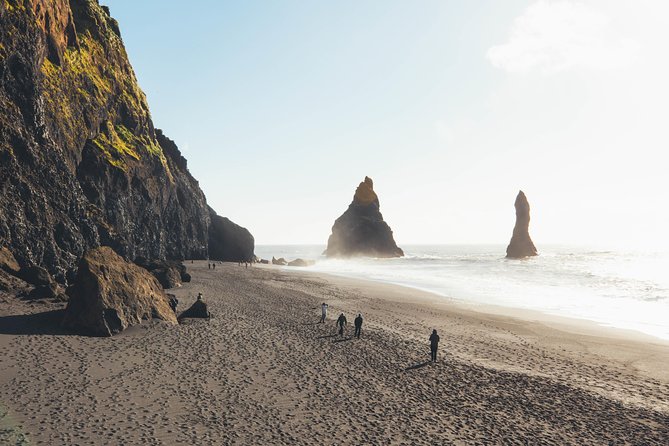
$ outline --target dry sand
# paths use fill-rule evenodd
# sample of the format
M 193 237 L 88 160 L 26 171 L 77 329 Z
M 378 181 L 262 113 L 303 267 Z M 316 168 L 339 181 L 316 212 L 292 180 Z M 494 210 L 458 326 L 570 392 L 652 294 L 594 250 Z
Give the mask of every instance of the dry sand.
M 215 317 L 210 320 L 190 320 L 178 327 L 156 322 L 134 328 L 114 338 L 89 338 L 65 334 L 57 327 L 61 311 L 53 304 L 32 306 L 12 300 L 0 303 L 0 444 L 213 444 L 669 444 L 669 344 L 627 332 L 601 329 L 591 324 L 548 318 L 536 314 L 491 308 L 471 308 L 422 292 L 399 287 L 267 267 L 242 268 L 234 264 L 219 265 L 214 272 L 203 262 L 187 263 L 194 281 L 176 290 L 183 311 L 201 290 Z M 439 363 L 430 364 L 427 338 L 434 326 L 442 338 Z M 346 338 L 337 338 L 334 320 L 340 311 L 346 312 L 350 324 Z M 353 318 L 359 310 L 365 317 L 361 340 L 351 339 Z M 331 304 L 327 324 L 318 324 L 322 301 Z

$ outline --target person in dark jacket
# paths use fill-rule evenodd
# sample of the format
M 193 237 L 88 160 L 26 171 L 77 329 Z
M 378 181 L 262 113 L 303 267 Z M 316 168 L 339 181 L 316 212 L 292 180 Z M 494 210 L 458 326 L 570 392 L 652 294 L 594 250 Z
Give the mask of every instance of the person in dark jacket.
M 432 362 L 437 362 L 437 356 L 438 344 L 440 340 L 440 338 L 438 334 L 436 329 L 433 329 L 433 331 L 430 337 L 429 336 L 431 351 L 431 358 Z
M 363 319 L 360 313 L 359 313 L 355 319 L 354 321 L 355 331 L 354 336 L 358 338 L 360 338 L 362 323 L 363 323 Z
M 347 320 L 343 313 L 341 313 L 336 322 L 336 323 L 339 327 L 339 335 L 343 337 L 344 333 L 344 328 L 347 324 Z

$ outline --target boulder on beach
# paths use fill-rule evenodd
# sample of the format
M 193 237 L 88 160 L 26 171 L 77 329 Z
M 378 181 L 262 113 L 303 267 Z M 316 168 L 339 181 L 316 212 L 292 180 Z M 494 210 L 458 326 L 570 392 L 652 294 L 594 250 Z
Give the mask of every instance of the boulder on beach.
M 82 333 L 97 336 L 111 336 L 133 325 L 140 324 L 143 320 L 158 319 L 175 324 L 177 321 L 174 313 L 170 307 L 168 298 L 155 277 L 145 269 L 125 260 L 109 247 L 101 247 L 88 250 L 80 260 L 75 284 L 67 291 L 70 295 L 63 322 L 64 326 Z
M 207 318 L 211 317 L 206 303 L 199 298 L 193 305 L 179 315 L 178 319 L 179 321 L 185 318 Z
M 187 271 L 186 267 L 181 261 L 167 260 L 148 260 L 142 257 L 137 257 L 134 262 L 138 265 L 147 270 L 156 277 L 162 286 L 166 289 L 175 288 L 181 286 L 182 282 L 191 282 L 191 276 Z
M 54 281 L 52 283 L 45 285 L 38 286 L 28 293 L 27 299 L 31 300 L 50 299 L 56 298 L 61 292 L 58 286 Z
M 273 265 L 277 265 L 284 266 L 288 264 L 288 262 L 283 258 L 276 259 L 275 257 L 272 257 L 272 261 L 271 261 Z
M 518 194 L 515 201 L 516 221 L 511 240 L 506 251 L 506 258 L 520 258 L 538 255 L 536 248 L 529 234 L 530 212 L 530 205 L 522 189 Z
M 336 220 L 332 228 L 332 233 L 328 240 L 327 248 L 324 253 L 328 257 L 352 257 L 356 256 L 379 257 L 400 257 L 404 255 L 403 251 L 396 245 L 391 228 L 383 219 L 380 209 L 379 199 L 373 188 L 373 182 L 371 178 L 365 177 L 364 181 L 360 183 L 354 194 L 353 200 L 346 211 Z
M 264 264 L 269 264 L 270 262 L 269 260 L 265 259 L 260 259 L 259 263 Z
M 46 269 L 38 266 L 31 266 L 22 268 L 19 272 L 18 276 L 25 281 L 37 287 L 50 285 L 53 281 L 51 276 Z
M 312 260 L 307 260 L 299 258 L 292 261 L 288 262 L 287 266 L 305 267 L 314 265 L 316 263 Z

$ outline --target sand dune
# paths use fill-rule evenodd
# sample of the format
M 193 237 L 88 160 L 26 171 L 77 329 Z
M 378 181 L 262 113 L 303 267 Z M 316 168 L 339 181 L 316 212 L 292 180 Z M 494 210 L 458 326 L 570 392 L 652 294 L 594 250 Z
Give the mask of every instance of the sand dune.
M 524 319 L 475 311 L 414 290 L 267 267 L 246 269 L 230 263 L 208 271 L 205 261 L 189 265 L 194 281 L 175 291 L 184 310 L 201 290 L 215 317 L 210 320 L 189 320 L 176 328 L 158 322 L 134 328 L 114 338 L 87 338 L 62 333 L 57 326 L 59 311 L 55 306 L 0 302 L 0 443 L 16 444 L 24 434 L 31 444 L 502 444 L 615 444 L 666 444 L 669 437 L 669 345 L 648 339 L 633 339 L 629 333 L 602 330 L 590 325 L 537 319 L 532 315 L 517 313 Z M 442 337 L 440 362 L 430 364 L 427 337 L 434 326 Z M 343 340 L 336 336 L 334 317 L 343 310 L 351 323 Z M 359 310 L 366 317 L 361 340 L 353 339 L 352 319 Z M 323 300 L 331 305 L 327 324 L 317 324 Z M 37 315 L 17 316 L 28 311 Z

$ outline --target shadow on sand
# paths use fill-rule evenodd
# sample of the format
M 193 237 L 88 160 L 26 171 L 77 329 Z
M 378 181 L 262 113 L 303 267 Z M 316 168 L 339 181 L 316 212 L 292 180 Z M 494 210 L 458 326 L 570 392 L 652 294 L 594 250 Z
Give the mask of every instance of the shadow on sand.
M 430 364 L 432 362 L 429 360 L 423 362 L 415 364 L 411 366 L 406 368 L 404 371 L 409 371 L 414 370 L 425 367 L 426 366 Z
M 319 339 L 332 338 L 338 336 L 335 334 L 331 335 L 325 335 L 317 337 L 317 339 Z
M 352 337 L 346 337 L 348 338 L 337 339 L 332 342 L 334 343 L 339 343 L 349 341 L 353 339 Z
M 61 323 L 64 314 L 64 310 L 54 310 L 40 313 L 19 315 L 4 316 L 0 317 L 0 334 L 15 335 L 73 335 L 75 334 L 61 327 Z

